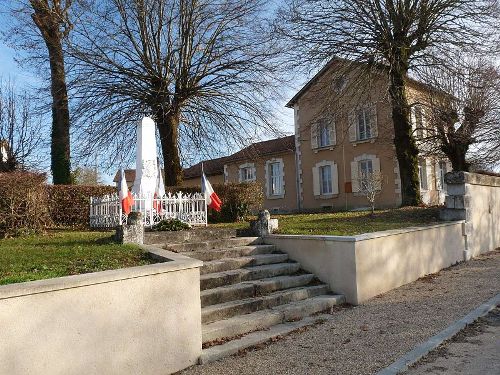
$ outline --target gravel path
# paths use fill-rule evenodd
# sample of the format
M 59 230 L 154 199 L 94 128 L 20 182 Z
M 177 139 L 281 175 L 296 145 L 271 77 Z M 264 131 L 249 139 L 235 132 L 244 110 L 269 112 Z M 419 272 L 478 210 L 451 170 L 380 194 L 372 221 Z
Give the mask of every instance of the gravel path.
M 375 298 L 360 306 L 341 309 L 333 313 L 331 320 L 302 332 L 292 334 L 272 344 L 239 356 L 235 356 L 202 366 L 193 366 L 180 374 L 202 374 L 206 375 L 243 374 L 371 374 L 388 365 L 415 346 L 445 328 L 454 321 L 462 317 L 479 305 L 500 292 L 500 250 L 489 253 L 467 263 L 463 263 L 394 290 Z

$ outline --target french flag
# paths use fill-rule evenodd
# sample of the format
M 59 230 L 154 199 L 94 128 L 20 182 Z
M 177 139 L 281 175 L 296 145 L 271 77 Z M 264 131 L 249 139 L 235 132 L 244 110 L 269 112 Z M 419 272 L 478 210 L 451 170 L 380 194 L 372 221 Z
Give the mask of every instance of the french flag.
M 154 196 L 153 206 L 156 211 L 156 212 L 161 213 L 162 211 L 162 203 L 161 199 L 165 194 L 165 188 L 164 186 L 163 179 L 161 171 L 160 165 L 158 162 L 158 171 L 156 184 Z
M 211 208 L 220 213 L 222 202 L 218 196 L 214 191 L 210 183 L 206 177 L 204 173 L 202 173 L 202 193 L 204 193 L 206 205 Z
M 125 176 L 123 169 L 121 169 L 121 178 L 119 194 L 120 202 L 121 200 L 122 211 L 127 215 L 131 212 L 131 208 L 134 203 L 134 201 L 131 193 L 128 188 Z

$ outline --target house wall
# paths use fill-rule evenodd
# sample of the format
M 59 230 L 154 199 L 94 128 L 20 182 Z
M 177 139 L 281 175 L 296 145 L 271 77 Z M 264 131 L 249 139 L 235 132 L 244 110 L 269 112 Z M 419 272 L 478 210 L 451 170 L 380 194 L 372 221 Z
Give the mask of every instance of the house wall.
M 248 163 L 254 163 L 255 171 L 256 182 L 262 186 L 264 197 L 264 207 L 272 212 L 285 212 L 297 209 L 297 192 L 295 166 L 295 156 L 293 152 L 285 152 L 261 157 L 250 160 L 240 161 L 226 164 L 225 168 L 227 175 L 227 182 L 239 183 L 239 166 Z M 284 181 L 284 196 L 278 198 L 272 197 L 267 195 L 266 182 L 266 162 L 273 160 L 281 159 L 283 161 Z
M 316 210 L 323 207 L 331 207 L 337 209 L 346 209 L 369 206 L 368 200 L 358 192 L 350 192 L 350 186 L 355 188 L 355 183 L 351 171 L 351 163 L 363 155 L 370 155 L 380 161 L 380 171 L 383 177 L 381 191 L 376 200 L 376 207 L 397 207 L 401 202 L 401 191 L 398 165 L 393 141 L 394 135 L 391 107 L 387 91 L 388 84 L 386 78 L 380 75 L 367 76 L 364 72 L 353 70 L 345 70 L 340 63 L 333 65 L 309 87 L 294 104 L 297 154 L 300 158 L 300 166 L 298 173 L 301 183 L 301 208 Z M 352 141 L 349 128 L 352 123 L 352 111 L 357 108 L 372 105 L 376 110 L 376 119 L 378 134 L 374 138 L 364 141 Z M 314 175 L 313 168 L 320 163 L 333 161 L 337 167 L 338 177 L 338 194 L 323 196 L 314 193 Z M 323 148 L 313 148 L 311 139 L 313 135 L 311 129 L 318 120 L 325 117 L 333 119 L 336 134 L 335 145 Z M 425 204 L 437 204 L 444 202 L 444 194 L 436 188 L 436 167 L 437 159 L 427 158 L 427 171 L 428 189 L 422 192 Z M 420 101 L 422 95 L 417 87 L 409 86 L 409 98 L 413 101 Z M 334 84 L 339 77 L 345 77 L 346 83 L 344 90 L 340 90 Z
M 377 207 L 393 207 L 398 205 L 401 199 L 398 191 L 395 155 L 392 137 L 393 131 L 390 106 L 387 97 L 386 86 L 380 78 L 367 81 L 365 87 L 362 91 L 356 82 L 360 80 L 357 72 L 341 73 L 347 77 L 347 84 L 343 92 L 338 93 L 332 88 L 332 84 L 338 76 L 334 65 L 330 70 L 317 80 L 315 84 L 299 98 L 295 106 L 296 120 L 296 133 L 298 148 L 301 157 L 302 205 L 303 209 L 316 209 L 326 206 L 331 206 L 338 209 L 349 209 L 355 207 L 369 206 L 366 198 L 358 193 L 346 192 L 346 182 L 351 184 L 351 163 L 356 157 L 364 154 L 375 155 L 380 161 L 380 168 L 383 175 L 382 190 L 377 199 Z M 362 106 L 370 103 L 375 106 L 376 112 L 378 135 L 375 139 L 365 141 L 351 142 L 349 138 L 349 114 L 356 106 Z M 331 197 L 314 196 L 313 191 L 313 167 L 323 160 L 336 162 L 338 174 L 338 193 Z M 318 119 L 325 116 L 334 118 L 336 137 L 336 145 L 321 149 L 312 149 L 311 142 L 311 127 Z
M 197 177 L 183 180 L 182 185 L 184 187 L 201 187 L 201 176 Z M 224 184 L 224 174 L 217 174 L 215 175 L 206 176 L 212 185 L 219 184 Z
M 196 363 L 201 353 L 201 317 L 199 271 L 202 262 L 172 253 L 160 250 L 159 256 L 166 256 L 171 260 L 164 263 L 10 285 L 0 286 L 0 316 L 1 328 L 0 351 L 0 373 L 12 375 L 24 374 L 146 374 L 173 373 Z

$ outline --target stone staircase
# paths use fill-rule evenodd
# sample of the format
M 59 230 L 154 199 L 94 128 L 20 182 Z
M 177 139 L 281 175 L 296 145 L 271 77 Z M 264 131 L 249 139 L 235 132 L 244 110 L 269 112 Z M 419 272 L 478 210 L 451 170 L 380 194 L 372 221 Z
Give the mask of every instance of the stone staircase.
M 239 350 L 265 342 L 275 337 L 315 323 L 323 318 L 320 313 L 330 310 L 334 306 L 344 302 L 344 296 L 331 294 L 327 285 L 322 283 L 313 275 L 302 270 L 299 263 L 294 262 L 272 245 L 263 244 L 259 237 L 235 237 L 236 233 L 229 230 L 212 233 L 207 229 L 193 231 L 185 243 L 181 238 L 169 238 L 168 243 L 162 242 L 162 248 L 204 261 L 200 276 L 203 353 L 199 363 L 206 363 L 238 352 Z M 146 235 L 146 241 L 150 243 L 159 243 L 163 234 L 153 233 Z

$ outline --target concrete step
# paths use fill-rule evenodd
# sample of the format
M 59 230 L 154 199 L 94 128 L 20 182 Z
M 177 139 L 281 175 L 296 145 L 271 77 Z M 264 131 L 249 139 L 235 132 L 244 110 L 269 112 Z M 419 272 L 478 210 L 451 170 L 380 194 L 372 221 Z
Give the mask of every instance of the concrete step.
M 202 340 L 204 344 L 218 339 L 229 338 L 259 330 L 266 329 L 277 324 L 289 321 L 298 320 L 316 313 L 327 310 L 336 305 L 344 303 L 344 296 L 340 295 L 321 295 L 300 301 L 274 307 L 270 309 L 263 310 L 248 314 L 236 316 L 228 319 L 217 321 L 202 325 Z
M 248 314 L 257 311 L 302 300 L 324 294 L 328 292 L 328 285 L 317 285 L 315 286 L 309 286 L 277 291 L 265 296 L 261 296 L 243 299 L 210 306 L 202 308 L 202 323 L 204 324 L 233 317 L 237 315 Z
M 242 283 L 214 288 L 201 291 L 201 303 L 202 307 L 232 301 L 238 299 L 248 298 L 267 294 L 279 290 L 293 288 L 308 285 L 314 278 L 314 274 L 302 274 L 304 275 L 288 276 L 279 276 L 265 279 L 242 282 Z
M 163 231 L 159 232 L 151 231 L 146 231 L 144 235 L 144 240 L 145 244 L 172 243 L 195 242 L 237 237 L 238 235 L 243 235 L 244 231 L 235 229 L 224 228 L 200 227 L 196 227 L 189 230 L 175 231 Z
M 299 263 L 279 263 L 275 264 L 265 265 L 239 269 L 202 275 L 200 277 L 200 289 L 203 290 L 220 287 L 225 285 L 236 284 L 245 281 L 267 278 L 283 275 L 289 275 L 299 271 L 300 267 Z
M 299 321 L 288 322 L 275 325 L 267 330 L 263 330 L 254 332 L 237 339 L 229 341 L 221 345 L 217 345 L 203 350 L 199 360 L 199 364 L 206 364 L 237 353 L 241 350 L 257 346 L 257 345 L 265 343 L 275 338 L 289 334 L 301 328 L 313 325 L 317 323 L 331 318 L 331 315 L 327 314 L 321 314 L 313 317 L 307 317 Z
M 214 249 L 190 252 L 187 256 L 204 261 L 209 261 L 221 259 L 226 258 L 230 258 L 253 255 L 262 254 L 267 254 L 277 252 L 275 245 L 263 245 L 253 245 L 233 247 L 231 248 Z
M 225 258 L 218 260 L 209 261 L 204 263 L 200 270 L 201 275 L 212 273 L 225 271 L 237 269 L 244 267 L 254 266 L 286 262 L 288 259 L 288 255 L 276 253 L 277 254 L 267 254 L 255 255 L 233 258 Z
M 235 238 L 225 238 L 207 241 L 188 242 L 182 243 L 168 243 L 163 247 L 167 250 L 175 252 L 183 252 L 200 251 L 214 249 L 223 249 L 227 248 L 251 245 L 255 245 L 263 243 L 261 237 L 237 237 Z

